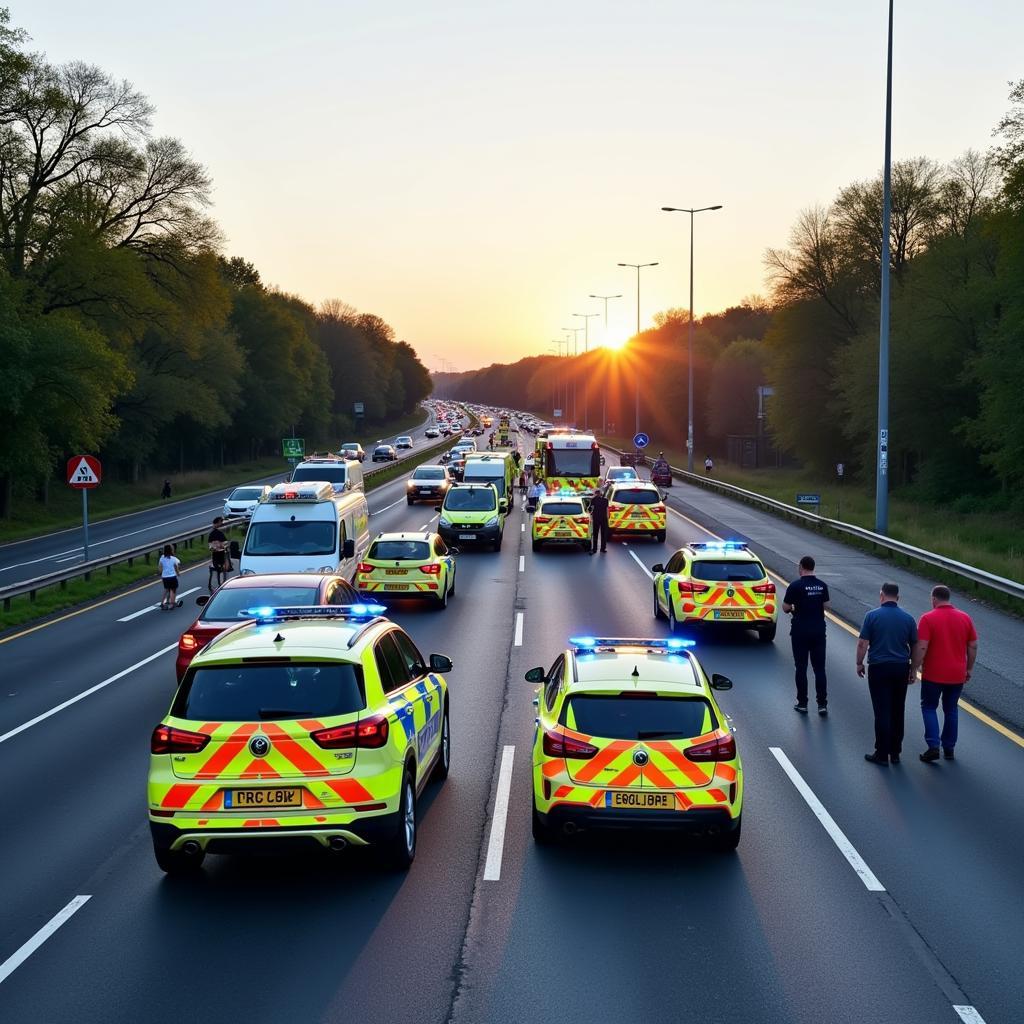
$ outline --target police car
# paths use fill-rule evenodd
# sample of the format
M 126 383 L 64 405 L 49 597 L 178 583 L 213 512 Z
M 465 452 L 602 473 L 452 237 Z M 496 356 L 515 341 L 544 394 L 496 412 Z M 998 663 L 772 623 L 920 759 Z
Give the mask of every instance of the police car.
M 456 567 L 454 555 L 458 552 L 458 548 L 449 548 L 438 534 L 430 532 L 403 532 L 399 533 L 381 533 L 373 540 L 365 557 L 357 566 L 354 583 L 360 594 L 376 599 L 392 597 L 429 599 L 442 609 L 447 607 L 449 597 L 455 595 Z
M 670 630 L 675 631 L 679 624 L 694 623 L 755 629 L 760 640 L 767 643 L 774 641 L 777 629 L 778 607 L 775 587 L 762 564 L 744 542 L 692 542 L 676 551 L 667 563 L 652 566 L 655 619 L 667 618 Z
M 255 848 L 304 847 L 340 851 L 349 846 L 370 846 L 395 867 L 406 869 L 416 856 L 417 798 L 431 778 L 445 779 L 450 765 L 449 694 L 442 674 L 452 669 L 450 658 L 435 653 L 425 660 L 404 630 L 380 616 L 382 606 L 356 605 L 252 609 L 254 619 L 222 634 L 194 657 L 165 717 L 152 733 L 148 791 L 149 821 L 157 864 L 168 874 L 196 871 L 207 853 L 233 853 Z
M 591 548 L 592 520 L 584 505 L 583 499 L 577 494 L 569 492 L 542 496 L 539 500 L 535 513 L 532 518 L 531 531 L 532 550 L 537 551 L 545 544 L 578 545 L 588 552 Z
M 605 490 L 608 501 L 608 527 L 611 534 L 649 537 L 656 542 L 665 542 L 667 531 L 667 511 L 662 494 L 655 485 L 640 481 L 625 480 L 610 483 Z
M 526 681 L 540 685 L 535 702 L 538 712 L 532 761 L 533 789 L 532 822 L 534 840 L 543 844 L 583 830 L 651 828 L 681 831 L 703 836 L 721 849 L 735 849 L 740 839 L 743 798 L 743 771 L 731 724 L 716 701 L 715 692 L 733 687 L 730 679 L 716 674 L 709 679 L 686 639 L 664 639 L 575 637 L 547 671 L 541 666 L 526 672 Z

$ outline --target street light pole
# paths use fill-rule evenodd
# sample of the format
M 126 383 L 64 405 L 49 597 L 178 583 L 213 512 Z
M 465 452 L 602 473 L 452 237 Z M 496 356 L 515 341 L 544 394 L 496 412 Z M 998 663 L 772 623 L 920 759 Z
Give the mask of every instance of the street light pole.
M 577 426 L 577 378 L 576 380 L 577 369 L 574 364 L 572 373 L 573 381 L 573 426 Z M 573 335 L 573 356 L 575 357 L 578 353 L 578 333 L 584 328 L 578 327 L 564 327 L 561 329 Z
M 689 284 L 688 356 L 688 422 L 687 445 L 687 464 L 688 472 L 692 473 L 694 469 L 694 419 L 693 415 L 694 397 L 693 352 L 694 302 L 694 215 L 697 213 L 721 209 L 722 204 L 701 208 L 684 208 L 662 207 L 663 212 L 682 212 L 690 214 L 690 261 Z
M 585 350 L 585 354 L 589 352 L 589 319 L 601 315 L 595 312 L 586 314 L 574 313 L 571 315 L 584 319 Z M 584 396 L 584 426 L 586 429 L 589 425 L 589 409 L 588 392 L 585 381 Z
M 607 346 L 608 339 L 608 300 L 622 297 L 622 294 L 608 295 L 597 295 L 591 294 L 589 297 L 593 299 L 598 299 L 604 301 L 604 341 Z M 602 388 L 602 434 L 607 434 L 607 381 Z
M 636 335 L 639 336 L 640 330 L 640 269 L 657 266 L 659 262 L 654 262 L 642 264 L 633 264 L 620 262 L 617 266 L 633 268 L 636 270 L 636 277 L 637 283 L 636 288 L 637 298 L 636 321 Z M 638 358 L 635 362 L 636 381 L 635 386 L 635 432 L 640 433 L 640 385 L 639 362 Z
M 876 490 L 875 531 L 884 535 L 888 530 L 888 465 L 889 441 L 888 423 L 889 415 L 889 339 L 890 317 L 890 257 L 892 71 L 893 29 L 893 0 L 889 0 L 888 18 L 886 98 L 884 153 L 882 243 L 881 264 L 878 396 L 878 435 L 876 465 Z

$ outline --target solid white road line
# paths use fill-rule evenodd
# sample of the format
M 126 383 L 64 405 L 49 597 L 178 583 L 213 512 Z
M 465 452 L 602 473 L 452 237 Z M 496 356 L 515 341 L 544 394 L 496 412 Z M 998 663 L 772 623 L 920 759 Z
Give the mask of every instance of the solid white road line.
M 160 608 L 160 603 L 146 606 L 142 609 L 125 616 L 117 619 L 117 621 L 122 623 L 131 621 L 143 615 Z M 194 593 L 200 589 L 200 587 L 194 587 L 187 590 L 179 592 L 178 598 L 181 599 Z
M 163 648 L 73 697 L 0 736 L 0 743 L 5 742 L 28 729 L 111 684 L 169 652 L 177 648 L 177 640 L 175 642 Z
M 886 892 L 885 888 L 880 882 L 790 761 L 784 751 L 778 747 L 769 747 L 769 749 L 842 854 L 869 891 Z
M 628 550 L 630 555 L 641 569 L 648 577 L 649 579 L 653 579 L 653 574 L 642 562 L 633 550 Z
M 370 516 L 374 516 L 382 513 L 407 500 L 404 496 L 403 497 L 394 502 L 389 505 L 370 513 Z
M 971 1005 L 954 1005 L 953 1008 L 960 1018 L 966 1024 L 985 1024 L 985 1021 L 976 1008 Z
M 514 756 L 515 750 L 514 745 L 506 745 L 503 749 L 493 815 L 483 878 L 487 881 L 496 881 L 500 880 Z
M 523 628 L 524 612 L 517 612 L 516 616 L 514 636 L 514 646 L 519 647 L 523 645 Z
M 519 572 L 525 572 L 525 556 L 520 554 L 519 559 Z
M 91 895 L 78 895 L 72 900 L 13 954 L 0 967 L 0 983 L 6 980 L 18 967 L 83 906 L 91 899 Z

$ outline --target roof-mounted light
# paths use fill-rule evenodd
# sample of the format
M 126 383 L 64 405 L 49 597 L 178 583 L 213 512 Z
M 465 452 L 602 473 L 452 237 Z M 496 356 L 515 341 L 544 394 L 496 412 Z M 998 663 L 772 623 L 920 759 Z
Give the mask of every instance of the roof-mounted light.
M 675 651 L 696 647 L 696 641 L 682 638 L 644 638 L 598 637 L 569 637 L 569 645 L 576 651 L 616 650 L 622 648 L 628 648 L 632 650 Z
M 282 621 L 288 619 L 337 619 L 352 620 L 369 619 L 382 614 L 387 610 L 384 606 L 373 603 L 356 603 L 354 604 L 275 607 L 262 606 L 246 609 L 239 613 L 241 617 L 254 619 L 262 623 Z

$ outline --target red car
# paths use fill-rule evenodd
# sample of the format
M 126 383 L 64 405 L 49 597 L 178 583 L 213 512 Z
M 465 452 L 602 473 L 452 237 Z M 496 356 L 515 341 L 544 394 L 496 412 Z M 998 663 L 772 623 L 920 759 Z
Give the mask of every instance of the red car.
M 673 478 L 669 464 L 666 459 L 658 459 L 652 463 L 650 475 L 651 482 L 659 486 L 671 487 Z
M 348 582 L 340 576 L 299 573 L 279 573 L 231 577 L 210 596 L 203 595 L 195 599 L 201 610 L 196 620 L 179 638 L 176 666 L 177 681 L 181 680 L 195 654 L 214 638 L 247 617 L 241 613 L 255 607 L 284 607 L 360 603 L 364 600 Z

